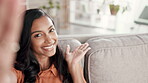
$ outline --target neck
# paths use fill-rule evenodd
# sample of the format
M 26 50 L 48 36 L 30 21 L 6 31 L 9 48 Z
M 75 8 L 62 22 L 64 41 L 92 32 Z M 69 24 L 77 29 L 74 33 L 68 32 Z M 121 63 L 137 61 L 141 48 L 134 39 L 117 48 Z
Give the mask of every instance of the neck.
M 49 59 L 49 57 L 47 60 L 43 60 L 39 61 L 40 66 L 40 70 L 43 71 L 49 69 L 50 65 L 49 62 L 50 64 Z
M 50 65 L 50 58 L 45 56 L 40 57 L 36 56 L 40 66 L 40 70 L 43 71 L 49 69 Z

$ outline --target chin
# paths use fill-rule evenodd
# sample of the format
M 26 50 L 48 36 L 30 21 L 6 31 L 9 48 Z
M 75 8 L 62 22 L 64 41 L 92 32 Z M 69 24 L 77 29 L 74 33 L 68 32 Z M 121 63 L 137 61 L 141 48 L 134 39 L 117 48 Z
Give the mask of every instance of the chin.
M 46 52 L 43 54 L 47 56 L 50 57 L 54 56 L 56 52 L 56 48 L 53 49 L 53 50 L 49 52 Z

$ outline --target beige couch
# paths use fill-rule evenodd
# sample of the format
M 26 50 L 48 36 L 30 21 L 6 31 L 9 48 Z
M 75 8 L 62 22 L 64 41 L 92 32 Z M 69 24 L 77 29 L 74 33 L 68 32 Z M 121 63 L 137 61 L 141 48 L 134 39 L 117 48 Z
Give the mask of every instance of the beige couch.
M 69 37 L 64 36 L 60 36 L 59 39 L 59 45 L 61 48 L 65 48 L 67 44 L 71 45 L 72 49 L 72 50 L 76 47 L 82 43 L 79 42 L 87 42 L 89 43 L 91 48 L 92 48 L 86 55 L 84 61 L 84 74 L 86 79 L 88 83 L 148 83 L 148 33 L 146 33 L 144 34 L 124 35 L 96 36 L 67 36 Z

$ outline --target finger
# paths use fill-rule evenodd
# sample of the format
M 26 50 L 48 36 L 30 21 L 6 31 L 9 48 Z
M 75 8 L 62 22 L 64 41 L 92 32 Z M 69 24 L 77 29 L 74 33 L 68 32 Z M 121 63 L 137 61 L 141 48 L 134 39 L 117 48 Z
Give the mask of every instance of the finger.
M 83 47 L 80 49 L 83 50 L 83 51 L 87 49 L 89 45 L 88 43 L 85 43 Z
M 78 60 L 77 58 L 78 61 L 77 62 L 81 60 L 85 55 L 91 48 L 89 47 L 83 51 L 82 52 L 84 53 L 79 56 L 77 56 Z
M 84 50 L 84 53 L 87 53 L 91 48 L 89 46 L 88 48 Z
M 79 49 L 82 50 L 84 50 L 90 45 L 87 43 L 83 44 L 82 43 L 82 47 L 81 45 Z
M 66 50 L 66 54 L 69 54 L 70 52 L 70 45 L 67 45 Z
M 72 52 L 78 51 L 77 50 L 81 47 L 80 46 L 76 47 Z
M 82 49 L 85 44 L 81 44 L 78 49 Z

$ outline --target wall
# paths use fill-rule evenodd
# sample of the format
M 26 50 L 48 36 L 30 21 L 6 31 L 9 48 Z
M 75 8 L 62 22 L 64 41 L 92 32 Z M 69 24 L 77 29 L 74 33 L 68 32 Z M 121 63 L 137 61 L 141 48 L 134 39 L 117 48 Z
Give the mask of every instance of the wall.
M 142 25 L 136 25 L 134 22 L 134 20 L 138 18 L 145 5 L 148 5 L 148 0 L 126 0 L 130 2 L 130 10 L 125 12 L 126 13 L 121 14 L 123 13 L 118 13 L 118 15 L 113 17 L 114 18 L 113 20 L 109 20 L 110 25 L 107 26 L 111 27 L 112 23 L 115 27 L 116 31 L 115 33 L 132 33 L 130 32 L 138 33 L 137 31 L 139 30 L 141 32 L 147 32 L 148 30 L 148 26 Z M 57 15 L 56 16 L 57 20 L 56 18 L 56 25 L 58 26 L 56 26 L 58 29 L 59 31 L 59 28 L 69 28 L 69 8 L 70 8 L 69 4 L 69 0 L 59 0 L 60 2 L 61 8 Z M 39 6 L 43 5 L 47 4 L 48 0 L 28 0 L 28 8 L 32 8 L 41 7 Z M 106 23 L 104 24 L 102 25 L 105 26 L 108 24 Z M 141 30 L 137 29 L 137 27 L 140 28 L 138 27 L 143 27 L 139 29 Z M 107 15 L 106 18 L 108 18 Z
M 131 6 L 131 11 L 126 12 L 123 14 L 118 15 L 117 23 L 116 27 L 117 26 L 116 34 L 117 33 L 129 33 L 134 32 L 135 33 L 140 33 L 147 32 L 148 30 L 148 26 L 142 25 L 138 25 L 134 23 L 134 20 L 138 18 L 142 11 L 145 5 L 148 5 L 148 1 L 146 0 L 132 0 L 130 4 Z M 140 30 L 135 28 L 139 28 L 142 27 L 140 31 L 141 32 L 137 31 Z
M 70 3 L 68 1 L 70 0 L 52 0 L 55 1 L 59 1 L 60 3 L 60 9 L 56 11 L 56 14 L 54 15 L 51 14 L 55 11 L 53 11 L 49 10 L 51 11 L 50 14 L 54 20 L 57 30 L 59 30 L 59 28 L 68 28 L 69 26 L 69 13 L 68 15 L 69 11 L 68 12 L 69 8 L 68 10 L 69 6 L 68 4 Z M 44 5 L 48 5 L 48 0 L 27 0 L 27 9 L 35 8 L 39 8 L 39 7 Z M 44 10 L 48 13 L 49 11 Z

